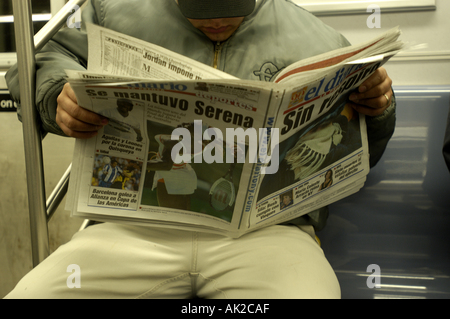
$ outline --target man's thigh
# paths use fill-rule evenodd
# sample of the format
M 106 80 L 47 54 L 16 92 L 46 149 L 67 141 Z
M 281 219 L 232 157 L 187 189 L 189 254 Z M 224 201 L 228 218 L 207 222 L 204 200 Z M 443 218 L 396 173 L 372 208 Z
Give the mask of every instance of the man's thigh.
M 273 226 L 256 231 L 236 239 L 216 235 L 175 230 L 144 227 L 136 227 L 105 223 L 91 227 L 76 234 L 70 242 L 62 246 L 23 278 L 7 298 L 187 298 L 196 295 L 203 298 L 338 298 L 340 294 L 339 284 L 334 273 L 320 248 L 310 235 L 294 226 Z
M 248 234 L 238 239 L 227 239 L 215 242 L 213 236 L 199 233 L 199 254 L 198 258 L 199 272 L 198 296 L 205 298 L 252 298 L 256 299 L 263 298 L 340 298 L 340 287 L 336 275 L 324 255 L 322 250 L 314 239 L 307 233 L 294 226 L 272 226 Z
M 189 274 L 192 233 L 188 232 L 179 232 L 177 236 L 179 240 L 173 240 L 173 232 L 145 227 L 135 227 L 106 223 L 92 226 L 74 235 L 71 241 L 58 249 L 22 279 L 11 293 L 5 298 L 138 298 L 142 295 L 146 295 L 156 287 L 163 286 L 158 292 L 167 292 L 176 298 L 185 298 L 191 295 L 190 279 L 186 278 Z M 159 297 L 155 293 L 150 296 Z

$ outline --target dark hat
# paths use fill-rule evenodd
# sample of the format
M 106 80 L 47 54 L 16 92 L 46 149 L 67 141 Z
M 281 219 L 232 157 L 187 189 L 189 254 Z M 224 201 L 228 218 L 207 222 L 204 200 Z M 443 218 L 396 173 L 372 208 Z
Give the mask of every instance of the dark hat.
M 181 11 L 186 18 L 195 19 L 208 19 L 232 17 L 238 17 L 247 16 L 254 11 L 256 0 L 177 0 Z

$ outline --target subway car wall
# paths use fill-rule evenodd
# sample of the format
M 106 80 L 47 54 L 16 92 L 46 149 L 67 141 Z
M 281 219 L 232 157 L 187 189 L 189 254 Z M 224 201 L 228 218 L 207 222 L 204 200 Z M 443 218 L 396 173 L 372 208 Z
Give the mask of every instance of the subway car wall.
M 13 101 L 8 91 L 5 90 L 4 92 L 0 91 L 0 112 L 16 112 L 17 108 L 17 104 Z
M 0 2 L 0 34 L 2 35 L 0 38 L 0 112 L 16 112 L 17 108 L 16 104 L 12 99 L 10 95 L 5 81 L 4 76 L 9 68 L 16 63 L 16 47 L 14 29 L 12 0 L 8 0 Z M 32 1 L 33 15 L 33 24 L 35 33 L 39 31 L 51 17 L 51 0 L 40 0 L 38 1 Z

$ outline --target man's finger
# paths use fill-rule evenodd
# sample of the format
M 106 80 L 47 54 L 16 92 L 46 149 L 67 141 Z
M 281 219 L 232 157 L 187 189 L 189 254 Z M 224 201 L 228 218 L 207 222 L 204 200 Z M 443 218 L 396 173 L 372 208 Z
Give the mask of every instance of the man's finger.
M 93 135 L 90 133 L 96 132 L 104 126 L 100 125 L 95 125 L 84 122 L 77 119 L 73 117 L 69 114 L 63 109 L 58 107 L 57 110 L 56 121 L 57 123 L 66 135 L 73 137 L 78 133 L 88 133 L 88 135 Z
M 350 95 L 350 99 L 356 103 L 360 103 L 361 100 L 368 99 L 376 98 L 385 94 L 391 90 L 392 85 L 392 81 L 384 68 L 379 68 L 365 82 L 359 86 L 358 90 Z
M 98 133 L 98 131 L 85 132 L 80 132 L 71 130 L 64 126 L 64 124 L 62 125 L 60 125 L 60 127 L 65 134 L 70 137 L 84 139 L 88 139 L 93 137 L 97 135 Z

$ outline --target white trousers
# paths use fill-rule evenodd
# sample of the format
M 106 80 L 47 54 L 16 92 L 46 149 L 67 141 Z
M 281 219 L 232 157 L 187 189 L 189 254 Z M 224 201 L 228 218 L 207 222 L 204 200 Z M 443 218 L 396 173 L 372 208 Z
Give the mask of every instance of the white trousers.
M 211 234 L 167 229 L 105 223 L 89 227 L 75 234 L 72 240 L 58 249 L 22 279 L 6 298 L 188 298 L 196 296 L 203 298 L 259 299 L 264 298 L 340 298 L 340 287 L 334 272 L 325 257 L 322 250 L 313 238 L 307 233 L 294 226 L 272 226 L 248 234 L 236 239 Z M 79 269 L 69 267 L 75 264 Z M 73 287 L 77 283 L 79 288 Z

